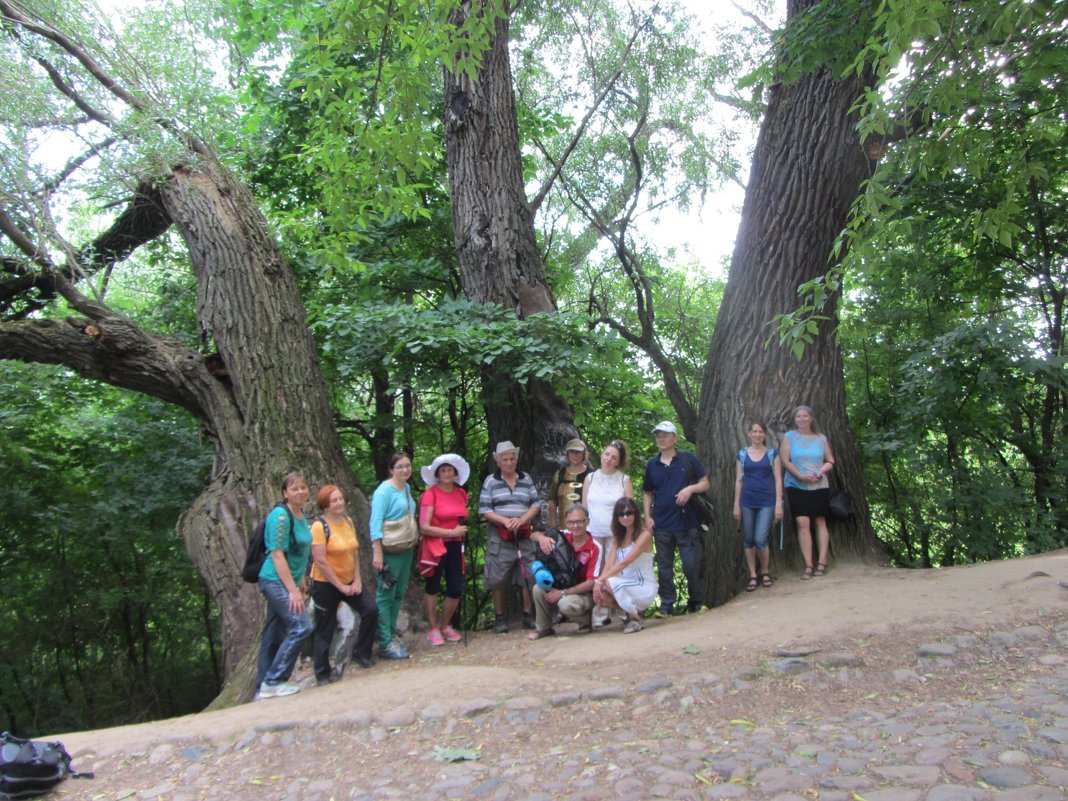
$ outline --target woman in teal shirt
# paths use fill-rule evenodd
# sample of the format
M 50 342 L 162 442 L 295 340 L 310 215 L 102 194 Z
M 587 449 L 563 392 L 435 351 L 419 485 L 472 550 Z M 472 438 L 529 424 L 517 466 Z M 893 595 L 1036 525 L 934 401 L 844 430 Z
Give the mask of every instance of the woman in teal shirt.
M 284 477 L 282 484 L 283 501 L 268 514 L 264 530 L 264 538 L 268 556 L 260 571 L 258 585 L 268 604 L 258 659 L 259 691 L 255 700 L 292 694 L 300 691 L 300 686 L 289 682 L 302 646 L 311 632 L 311 625 L 305 614 L 305 601 L 300 585 L 306 572 L 310 555 L 311 534 L 302 509 L 311 494 L 303 473 L 293 472 Z
M 805 580 L 824 575 L 827 568 L 830 540 L 827 522 L 829 491 L 828 475 L 834 467 L 834 459 L 828 440 L 820 431 L 811 407 L 801 405 L 794 410 L 795 428 L 787 432 L 781 443 L 780 454 L 782 466 L 785 470 L 784 487 L 797 530 L 799 544 L 805 564 L 801 579 Z M 817 561 L 813 569 L 813 546 L 812 531 L 813 521 L 816 529 Z
M 412 570 L 415 545 L 400 552 L 385 552 L 383 548 L 383 524 L 412 516 L 411 525 L 415 526 L 414 514 L 416 506 L 408 485 L 412 470 L 411 460 L 407 453 L 397 452 L 391 457 L 388 464 L 389 477 L 373 492 L 369 527 L 373 550 L 372 564 L 378 575 L 376 599 L 379 611 L 378 624 L 378 641 L 381 655 L 388 659 L 409 659 L 409 653 L 396 635 L 396 626 L 401 604 Z

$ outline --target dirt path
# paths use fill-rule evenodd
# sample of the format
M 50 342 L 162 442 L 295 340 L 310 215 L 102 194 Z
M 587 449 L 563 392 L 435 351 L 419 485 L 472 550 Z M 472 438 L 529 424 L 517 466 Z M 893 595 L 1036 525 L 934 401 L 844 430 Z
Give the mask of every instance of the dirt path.
M 146 724 L 57 735 L 71 752 L 92 758 L 144 752 L 161 742 L 234 740 L 248 731 L 294 721 L 327 725 L 352 720 L 378 719 L 397 709 L 419 711 L 437 705 L 456 706 L 473 699 L 490 699 L 500 704 L 510 698 L 550 694 L 567 675 L 567 686 L 577 693 L 605 686 L 633 687 L 648 681 L 703 673 L 730 675 L 775 658 L 776 652 L 819 648 L 825 653 L 841 650 L 864 654 L 869 662 L 892 658 L 905 638 L 910 646 L 927 635 L 938 638 L 1019 626 L 1021 621 L 1064 620 L 1068 612 L 1068 550 L 1023 559 L 927 571 L 833 565 L 827 576 L 803 583 L 794 576 L 781 576 L 771 589 L 743 595 L 723 607 L 693 616 L 650 622 L 645 632 L 624 636 L 615 628 L 585 636 L 560 636 L 532 643 L 518 630 L 505 635 L 471 633 L 467 644 L 435 649 L 412 637 L 414 659 L 401 663 L 379 662 L 369 671 L 349 669 L 343 681 L 327 688 L 311 688 L 294 696 L 247 704 L 236 708 Z M 871 670 L 872 687 L 854 687 L 860 697 L 880 692 L 884 679 Z

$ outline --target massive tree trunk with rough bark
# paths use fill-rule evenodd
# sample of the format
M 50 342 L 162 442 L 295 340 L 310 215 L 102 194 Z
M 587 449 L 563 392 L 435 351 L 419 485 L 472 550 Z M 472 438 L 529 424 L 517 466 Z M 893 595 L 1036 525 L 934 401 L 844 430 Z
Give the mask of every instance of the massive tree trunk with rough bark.
M 65 365 L 84 377 L 161 398 L 192 412 L 215 451 L 215 464 L 203 491 L 180 519 L 177 530 L 220 612 L 225 684 L 217 704 L 251 697 L 263 603 L 256 586 L 243 584 L 239 574 L 251 530 L 280 498 L 280 479 L 291 470 L 303 469 L 311 486 L 331 482 L 342 486 L 358 519 L 367 520 L 368 508 L 343 454 L 327 390 L 295 279 L 249 189 L 224 167 L 212 147 L 161 112 L 137 87 L 127 87 L 89 50 L 64 30 L 65 21 L 0 0 L 5 29 L 30 60 L 44 68 L 55 88 L 56 128 L 62 129 L 65 118 L 86 115 L 109 133 L 54 179 L 15 188 L 26 194 L 0 199 L 0 235 L 5 241 L 0 289 L 0 358 Z M 143 177 L 110 229 L 79 250 L 66 247 L 61 234 L 24 209 L 47 208 L 56 187 L 111 144 L 137 136 L 136 129 L 111 112 L 123 107 L 133 120 L 149 121 L 170 145 L 183 148 L 185 162 Z M 196 313 L 204 352 L 147 331 L 82 291 L 81 280 L 120 261 L 173 226 L 184 239 L 196 285 Z M 33 316 L 60 295 L 74 314 L 65 318 Z M 53 262 L 50 252 L 64 253 L 67 263 Z M 175 164 L 173 152 L 154 161 Z M 64 103 L 77 111 L 64 115 Z
M 519 145 L 518 126 L 508 47 L 509 23 L 507 16 L 483 20 L 493 31 L 490 47 L 483 55 L 476 78 L 445 69 L 445 115 L 447 160 L 450 182 L 453 224 L 463 289 L 469 300 L 512 308 L 519 317 L 556 310 L 556 304 L 545 277 L 544 265 L 537 247 L 532 210 L 525 193 Z M 483 371 L 482 380 L 490 449 L 499 441 L 509 439 L 521 448 L 520 464 L 542 484 L 559 464 L 566 441 L 577 435 L 570 407 L 548 383 L 536 380 L 520 386 L 507 372 L 490 364 Z M 484 0 L 458 6 L 449 20 L 460 27 L 470 15 L 492 14 Z
M 857 117 L 849 111 L 873 77 L 867 73 L 836 79 L 826 67 L 790 82 L 773 85 L 757 143 L 724 298 L 711 342 L 702 388 L 698 450 L 712 476 L 711 487 L 717 518 L 706 546 L 704 585 L 710 603 L 722 603 L 737 594 L 745 574 L 738 526 L 732 517 L 736 454 L 747 442 L 747 422 L 756 419 L 767 425 L 772 446 L 792 424 L 793 408 L 800 404 L 812 405 L 836 455 L 834 477 L 852 493 L 856 517 L 845 523 L 831 521 L 833 556 L 881 559 L 884 553 L 871 527 L 864 489 L 861 456 L 846 415 L 842 356 L 835 339 L 835 298 L 830 304 L 814 342 L 806 346 L 801 359 L 779 344 L 769 321 L 776 315 L 796 309 L 798 286 L 829 271 L 832 246 L 874 165 L 857 133 Z M 778 525 L 773 548 L 778 571 L 799 566 L 797 545 L 788 519 L 785 553 L 778 553 Z M 812 0 L 791 0 L 787 11 L 791 19 L 817 4 Z
M 240 581 L 240 570 L 251 529 L 280 497 L 279 480 L 288 471 L 302 468 L 312 486 L 330 481 L 344 486 L 357 515 L 366 520 L 367 506 L 343 455 L 314 343 L 305 324 L 305 310 L 290 269 L 284 261 L 250 192 L 201 144 L 195 169 L 176 168 L 159 183 L 156 222 L 173 223 L 187 244 L 197 286 L 197 310 L 202 333 L 219 351 L 209 359 L 183 344 L 145 332 L 132 321 L 85 297 L 57 271 L 58 290 L 80 317 L 9 321 L 0 325 L 0 358 L 66 365 L 83 376 L 155 396 L 182 406 L 196 415 L 217 456 L 207 487 L 179 520 L 178 530 L 194 563 L 220 610 L 226 684 L 221 701 L 247 700 L 253 688 L 254 668 L 263 604 L 257 588 Z M 156 224 L 128 231 L 133 243 L 144 244 L 168 226 Z

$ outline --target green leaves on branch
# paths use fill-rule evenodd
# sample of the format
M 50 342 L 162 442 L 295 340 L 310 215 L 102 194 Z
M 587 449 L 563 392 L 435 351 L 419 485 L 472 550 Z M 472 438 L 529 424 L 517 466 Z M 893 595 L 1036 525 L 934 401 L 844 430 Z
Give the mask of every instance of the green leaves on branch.
M 278 60 L 286 62 L 285 89 L 298 93 L 305 112 L 302 138 L 284 158 L 298 160 L 307 176 L 320 182 L 320 221 L 342 245 L 356 240 L 355 231 L 397 214 L 412 220 L 427 216 L 425 193 L 440 179 L 439 163 L 443 155 L 441 69 L 449 67 L 473 79 L 490 41 L 495 22 L 505 12 L 500 0 L 485 2 L 482 13 L 456 19 L 456 3 L 443 0 L 352 0 L 322 4 L 301 4 L 296 12 L 285 4 L 257 0 L 251 6 L 243 0 L 232 7 L 240 24 L 237 37 L 255 68 L 250 87 L 278 71 Z M 279 53 L 278 38 L 284 42 L 284 53 Z
M 780 346 L 786 346 L 797 359 L 801 359 L 806 346 L 812 344 L 819 332 L 819 323 L 832 319 L 830 315 L 823 313 L 840 290 L 843 274 L 841 267 L 836 267 L 825 274 L 800 285 L 797 290 L 800 301 L 798 307 L 792 311 L 774 316 L 770 323 L 777 331 Z M 765 346 L 770 344 L 770 337 Z
M 477 304 L 463 299 L 449 299 L 432 308 L 419 308 L 401 301 L 368 303 L 352 306 L 338 305 L 325 310 L 312 326 L 342 377 L 351 377 L 382 365 L 400 380 L 430 366 L 453 365 L 470 369 L 492 364 L 505 365 L 518 383 L 524 384 L 533 379 L 551 380 L 566 372 L 581 370 L 596 356 L 599 338 L 588 331 L 585 317 L 563 313 L 535 314 L 523 320 L 499 306 Z

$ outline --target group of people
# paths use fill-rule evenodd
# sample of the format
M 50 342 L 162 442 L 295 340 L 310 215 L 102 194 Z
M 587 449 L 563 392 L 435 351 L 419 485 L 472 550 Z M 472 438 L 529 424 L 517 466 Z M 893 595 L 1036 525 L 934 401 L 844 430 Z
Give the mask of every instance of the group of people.
M 554 476 L 549 494 L 547 530 L 534 525 L 541 515 L 541 497 L 530 475 L 518 469 L 520 451 L 509 441 L 498 442 L 493 453 L 495 468 L 485 479 L 478 498 L 478 514 L 487 524 L 483 582 L 492 595 L 496 634 L 510 630 L 504 607 L 509 590 L 521 588 L 524 626 L 531 641 L 552 635 L 559 621 L 576 621 L 581 632 L 610 625 L 616 613 L 625 634 L 642 631 L 641 615 L 659 595 L 662 614 L 676 613 L 675 552 L 679 554 L 687 589 L 686 612 L 702 608 L 700 577 L 704 540 L 692 499 L 709 488 L 708 472 L 692 453 L 678 450 L 675 424 L 664 420 L 652 431 L 658 453 L 645 464 L 640 510 L 628 472 L 630 454 L 625 442 L 614 440 L 601 449 L 599 469 L 592 469 L 585 444 L 578 438 L 566 443 L 566 464 Z M 399 451 L 388 460 L 388 476 L 372 494 L 369 526 L 376 587 L 362 585 L 356 532 L 340 488 L 330 484 L 317 491 L 318 516 L 310 525 L 302 510 L 310 497 L 309 485 L 298 471 L 282 481 L 282 502 L 268 514 L 264 536 L 267 556 L 257 582 L 268 606 L 258 659 L 259 699 L 296 693 L 301 687 L 289 681 L 304 641 L 311 635 L 316 680 L 321 685 L 339 679 L 346 660 L 331 668 L 330 653 L 341 604 L 347 604 L 360 619 L 350 658 L 361 667 L 371 667 L 374 643 L 383 659 L 405 659 L 410 656 L 395 627 L 413 567 L 424 577 L 428 644 L 434 648 L 463 639 L 453 625 L 463 590 L 470 465 L 458 454 L 441 454 L 420 471 L 427 489 L 416 504 L 409 483 L 413 468 L 410 455 Z M 829 544 L 826 520 L 827 476 L 835 462 L 809 407 L 797 407 L 794 430 L 787 432 L 778 451 L 766 446 L 766 429 L 757 422 L 749 427 L 750 446 L 738 452 L 734 514 L 741 523 L 751 591 L 773 583 L 768 568 L 768 540 L 772 521 L 782 519 L 784 489 L 797 524 L 806 580 L 826 572 Z M 551 553 L 560 535 L 572 545 L 578 570 L 570 587 L 543 586 L 532 581 L 535 561 Z M 302 583 L 309 567 L 315 624 L 307 619 Z M 816 527 L 816 560 L 813 564 L 812 527 Z
M 769 572 L 769 537 L 773 522 L 782 521 L 784 489 L 797 532 L 799 547 L 804 563 L 801 579 L 806 580 L 825 575 L 829 561 L 830 536 L 827 521 L 830 492 L 828 475 L 834 468 L 834 458 L 828 439 L 820 430 L 812 409 L 803 405 L 794 409 L 794 428 L 785 433 L 778 451 L 767 446 L 767 431 L 761 422 L 752 422 L 748 428 L 749 446 L 738 451 L 737 457 L 733 517 L 741 523 L 744 553 L 749 575 L 746 592 L 773 586 L 773 580 Z M 813 529 L 816 533 L 814 554 Z

